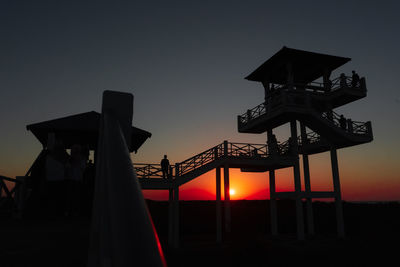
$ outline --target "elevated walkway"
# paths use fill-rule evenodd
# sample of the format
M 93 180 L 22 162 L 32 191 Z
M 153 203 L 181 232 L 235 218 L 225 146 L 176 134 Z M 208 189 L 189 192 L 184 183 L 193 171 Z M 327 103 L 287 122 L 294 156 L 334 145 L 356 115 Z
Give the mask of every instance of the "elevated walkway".
M 133 164 L 142 189 L 168 189 L 180 186 L 192 180 L 213 169 L 227 165 L 231 168 L 240 168 L 244 170 L 265 171 L 293 166 L 294 162 L 298 157 L 288 153 L 288 141 L 279 145 L 279 154 L 269 151 L 266 144 L 257 144 L 235 143 L 226 141 L 175 165 L 171 168 L 169 177 L 163 180 L 161 166 L 158 164 Z

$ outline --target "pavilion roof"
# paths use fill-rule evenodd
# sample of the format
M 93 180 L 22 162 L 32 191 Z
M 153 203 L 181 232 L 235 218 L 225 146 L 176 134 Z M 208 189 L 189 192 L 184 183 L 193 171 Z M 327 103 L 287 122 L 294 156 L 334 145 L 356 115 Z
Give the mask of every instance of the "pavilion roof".
M 32 124 L 26 126 L 28 130 L 32 132 L 42 145 L 46 145 L 49 132 L 50 133 L 54 133 L 57 138 L 63 141 L 65 148 L 71 148 L 72 145 L 77 144 L 88 145 L 90 149 L 95 149 L 97 146 L 99 125 L 100 121 L 100 113 L 93 111 L 89 112 L 74 115 Z M 131 139 L 131 145 L 129 148 L 130 152 L 137 151 L 146 140 L 151 137 L 151 133 L 141 129 L 132 126 Z

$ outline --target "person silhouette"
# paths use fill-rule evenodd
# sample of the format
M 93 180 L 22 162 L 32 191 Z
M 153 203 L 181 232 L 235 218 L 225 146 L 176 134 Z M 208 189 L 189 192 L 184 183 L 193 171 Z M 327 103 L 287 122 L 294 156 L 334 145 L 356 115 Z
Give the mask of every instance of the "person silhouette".
M 358 74 L 353 70 L 352 73 L 352 87 L 356 87 L 359 83 L 359 81 L 360 79 Z
M 340 115 L 339 123 L 341 128 L 344 130 L 346 130 L 346 120 L 344 116 L 342 115 Z
M 259 155 L 258 152 L 257 148 L 254 148 L 252 151 L 252 156 L 255 157 L 260 157 L 260 153 Z
M 346 77 L 344 73 L 341 73 L 340 76 L 340 87 L 343 88 L 347 87 Z
M 170 164 L 168 158 L 167 160 L 167 155 L 164 155 L 164 157 L 161 161 L 161 166 L 163 179 L 166 179 L 168 176 L 168 172 Z

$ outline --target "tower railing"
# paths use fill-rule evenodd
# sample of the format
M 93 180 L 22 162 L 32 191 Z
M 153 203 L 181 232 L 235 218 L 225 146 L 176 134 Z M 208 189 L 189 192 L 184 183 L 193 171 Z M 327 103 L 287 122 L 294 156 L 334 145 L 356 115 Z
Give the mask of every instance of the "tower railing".
M 366 85 L 364 76 L 354 86 L 352 83 L 352 78 L 348 76 L 334 78 L 329 84 L 330 90 L 327 91 L 324 83 L 318 82 L 313 82 L 306 84 L 293 84 L 293 88 L 291 91 L 286 83 L 275 87 L 269 94 L 265 102 L 262 103 L 251 109 L 249 109 L 243 114 L 238 116 L 238 125 L 241 126 L 269 112 L 271 112 L 277 109 L 284 104 L 290 105 L 297 104 L 304 104 L 308 101 L 310 96 L 308 94 L 304 95 L 304 91 L 324 94 L 341 89 L 345 90 L 348 89 L 357 89 L 361 91 L 366 91 Z
M 244 114 L 238 116 L 238 122 L 239 128 L 246 124 L 268 113 L 268 114 L 273 112 L 279 109 L 283 106 L 288 106 L 307 107 L 310 100 L 310 95 L 304 95 L 304 92 L 297 90 L 285 90 L 281 91 L 276 91 L 272 93 L 270 98 L 266 102 L 262 103 L 254 108 L 249 110 Z M 331 125 L 344 131 L 351 134 L 362 135 L 371 134 L 372 130 L 370 126 L 370 122 L 366 122 L 354 121 L 350 119 L 342 119 L 340 115 L 333 111 L 324 111 L 326 112 L 319 113 L 321 118 L 322 118 L 326 121 L 331 123 Z
M 264 158 L 269 156 L 269 153 L 268 148 L 266 144 L 258 144 L 238 143 L 233 143 L 229 142 L 228 145 L 228 156 L 237 157 L 264 157 Z
M 301 146 L 313 144 L 318 143 L 322 141 L 324 141 L 323 140 L 319 134 L 313 131 L 305 133 L 305 136 L 301 136 L 303 135 L 298 136 L 298 142 L 299 146 Z
M 295 89 L 304 90 L 312 92 L 321 93 L 323 94 L 329 92 L 335 91 L 341 89 L 346 89 L 352 88 L 350 89 L 366 90 L 365 76 L 361 78 L 356 84 L 353 84 L 353 80 L 351 76 L 344 76 L 342 77 L 338 77 L 332 80 L 327 83 L 319 82 L 312 82 L 304 84 L 305 83 L 294 83 L 293 86 Z M 289 88 L 288 84 L 281 84 L 274 88 L 276 90 L 288 89 Z M 326 88 L 329 88 L 327 92 Z

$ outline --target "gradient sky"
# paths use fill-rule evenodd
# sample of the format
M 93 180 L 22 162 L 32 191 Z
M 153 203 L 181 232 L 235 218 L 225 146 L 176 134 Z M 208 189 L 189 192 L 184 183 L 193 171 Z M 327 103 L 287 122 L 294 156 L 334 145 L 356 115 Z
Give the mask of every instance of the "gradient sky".
M 159 163 L 162 156 L 167 153 L 172 163 L 181 161 L 223 141 L 264 143 L 267 135 L 241 134 L 237 132 L 236 116 L 263 102 L 263 90 L 260 83 L 245 81 L 244 77 L 284 46 L 353 58 L 333 76 L 341 72 L 349 73 L 354 69 L 367 80 L 368 97 L 337 110 L 353 120 L 364 121 L 371 120 L 375 139 L 372 143 L 344 149 L 338 151 L 343 198 L 347 200 L 400 200 L 400 93 L 398 86 L 400 64 L 399 1 L 119 1 L 14 1 L 2 0 L 0 7 L 0 174 L 8 176 L 24 175 L 41 148 L 40 144 L 24 126 L 28 124 L 93 110 L 100 111 L 102 91 L 107 89 L 134 93 L 134 125 L 149 131 L 154 135 L 133 158 L 134 162 Z M 237 192 L 233 198 L 261 199 L 268 197 L 268 174 L 242 174 L 236 170 L 231 170 L 232 186 Z M 215 197 L 215 172 L 212 171 L 182 187 L 182 199 L 210 199 Z M 325 153 L 311 157 L 312 190 L 332 189 L 329 156 Z M 278 171 L 277 184 L 279 190 L 293 190 L 292 169 Z M 147 198 L 164 199 L 167 192 L 146 192 Z M 278 139 L 283 140 L 288 136 L 288 127 L 284 126 L 277 131 Z

